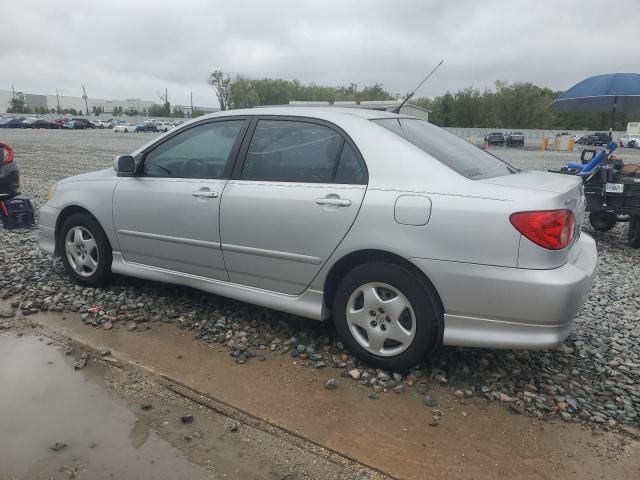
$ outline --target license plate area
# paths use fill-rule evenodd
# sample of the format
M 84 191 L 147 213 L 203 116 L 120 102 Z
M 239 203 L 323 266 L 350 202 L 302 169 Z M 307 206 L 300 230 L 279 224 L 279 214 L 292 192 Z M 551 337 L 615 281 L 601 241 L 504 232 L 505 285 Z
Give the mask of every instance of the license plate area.
M 605 187 L 606 194 L 607 193 L 623 193 L 624 191 L 624 184 L 611 183 L 607 183 Z

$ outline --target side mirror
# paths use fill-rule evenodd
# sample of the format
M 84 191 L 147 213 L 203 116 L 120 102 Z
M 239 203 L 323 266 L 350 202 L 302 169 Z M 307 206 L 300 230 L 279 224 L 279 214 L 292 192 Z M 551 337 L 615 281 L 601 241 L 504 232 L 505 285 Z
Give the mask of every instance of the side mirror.
M 133 174 L 136 170 L 136 166 L 134 158 L 130 155 L 122 155 L 115 158 L 114 163 L 114 170 L 120 174 Z

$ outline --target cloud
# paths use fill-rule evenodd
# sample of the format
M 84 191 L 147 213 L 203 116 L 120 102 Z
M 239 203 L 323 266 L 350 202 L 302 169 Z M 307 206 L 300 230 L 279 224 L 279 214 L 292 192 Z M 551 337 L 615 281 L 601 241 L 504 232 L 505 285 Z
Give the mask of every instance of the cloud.
M 24 0 L 5 4 L 0 22 L 0 89 L 9 89 L 12 83 L 20 90 L 36 93 L 54 93 L 56 88 L 68 95 L 79 95 L 83 83 L 91 97 L 157 99 L 157 92 L 168 88 L 171 102 L 186 103 L 192 90 L 197 105 L 216 106 L 217 100 L 205 81 L 209 72 L 215 69 L 257 77 L 275 77 L 333 85 L 356 83 L 361 86 L 381 82 L 392 93 L 407 93 L 443 57 L 447 61 L 417 94 L 431 96 L 471 85 L 479 88 L 492 87 L 495 80 L 527 81 L 561 90 L 590 75 L 619 71 L 634 71 L 639 65 L 629 46 L 637 43 L 637 16 L 623 14 L 637 10 L 633 0 L 610 1 L 605 8 L 616 16 L 615 24 L 603 24 L 601 3 L 592 0 L 563 2 L 549 1 L 442 1 L 324 0 L 320 2 L 283 1 L 215 1 L 113 0 L 108 2 Z

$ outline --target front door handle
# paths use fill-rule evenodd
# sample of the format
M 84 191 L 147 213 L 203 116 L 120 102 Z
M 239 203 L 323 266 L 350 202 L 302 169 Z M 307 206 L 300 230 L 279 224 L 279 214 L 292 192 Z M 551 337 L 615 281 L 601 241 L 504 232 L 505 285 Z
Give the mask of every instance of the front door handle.
M 197 197 L 216 198 L 218 195 L 218 193 L 207 188 L 202 189 L 198 190 L 192 192 L 192 196 Z
M 339 197 L 326 197 L 324 198 L 318 198 L 315 200 L 316 204 L 321 205 L 330 205 L 342 207 L 346 207 L 351 205 L 351 200 L 347 199 L 343 199 Z

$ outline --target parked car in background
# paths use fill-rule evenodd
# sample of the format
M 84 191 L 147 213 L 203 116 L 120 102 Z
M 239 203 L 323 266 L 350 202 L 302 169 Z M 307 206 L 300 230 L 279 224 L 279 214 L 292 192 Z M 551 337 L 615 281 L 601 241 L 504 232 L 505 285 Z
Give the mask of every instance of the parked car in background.
M 135 132 L 136 130 L 136 125 L 126 122 L 121 122 L 123 123 L 114 124 L 113 131 L 117 133 L 118 132 L 126 133 Z
M 10 146 L 0 142 L 0 201 L 11 198 L 19 193 L 20 185 L 20 181 L 18 167 L 14 160 L 14 151 Z
M 24 128 L 25 124 L 19 119 L 14 117 L 4 117 L 6 118 L 0 119 L 0 128 Z
M 51 123 L 43 119 L 39 118 L 31 118 L 33 117 L 23 120 L 24 128 L 39 129 L 49 129 L 54 128 Z
M 171 122 L 155 122 L 158 131 L 162 132 L 166 132 L 171 129 L 175 127 L 174 126 Z
M 159 132 L 158 128 L 155 123 L 154 123 L 150 121 L 146 121 L 141 124 L 136 125 L 135 131 L 138 132 Z
M 621 147 L 625 147 L 636 148 L 640 145 L 640 135 L 629 135 L 625 134 L 620 138 L 619 143 Z
M 110 126 L 108 122 L 98 119 L 96 120 L 92 120 L 91 123 L 93 124 L 94 128 L 102 129 L 106 128 L 110 128 Z
M 486 139 L 485 139 L 488 145 L 504 145 L 505 143 L 505 137 L 503 133 L 501 132 L 491 132 L 486 135 Z
M 68 122 L 68 120 L 66 119 L 59 118 L 51 121 L 51 128 L 58 129 L 63 128 L 64 124 Z
M 72 121 L 74 121 L 77 128 L 84 129 L 93 129 L 95 128 L 94 124 L 90 121 L 86 119 L 80 118 L 73 118 Z
M 589 291 L 597 263 L 595 240 L 581 231 L 585 210 L 582 179 L 573 176 L 517 169 L 463 139 L 418 118 L 371 109 L 273 108 L 224 111 L 199 117 L 129 154 L 115 158 L 114 168 L 68 178 L 53 185 L 39 215 L 40 247 L 47 254 L 60 256 L 68 274 L 81 285 L 93 287 L 106 282 L 113 273 L 179 284 L 317 320 L 331 319 L 346 347 L 370 364 L 394 372 L 406 370 L 440 345 L 519 349 L 554 347 L 570 333 L 573 318 Z
M 524 146 L 524 144 L 525 138 L 523 133 L 521 132 L 511 132 L 507 135 L 506 139 L 506 143 L 511 146 Z
M 82 130 L 86 129 L 86 126 L 81 123 L 76 121 L 77 120 L 68 120 L 63 124 L 63 128 L 65 129 L 78 130 Z
M 609 134 L 605 132 L 596 132 L 589 135 L 585 143 L 586 145 L 595 146 L 606 146 L 609 141 Z

